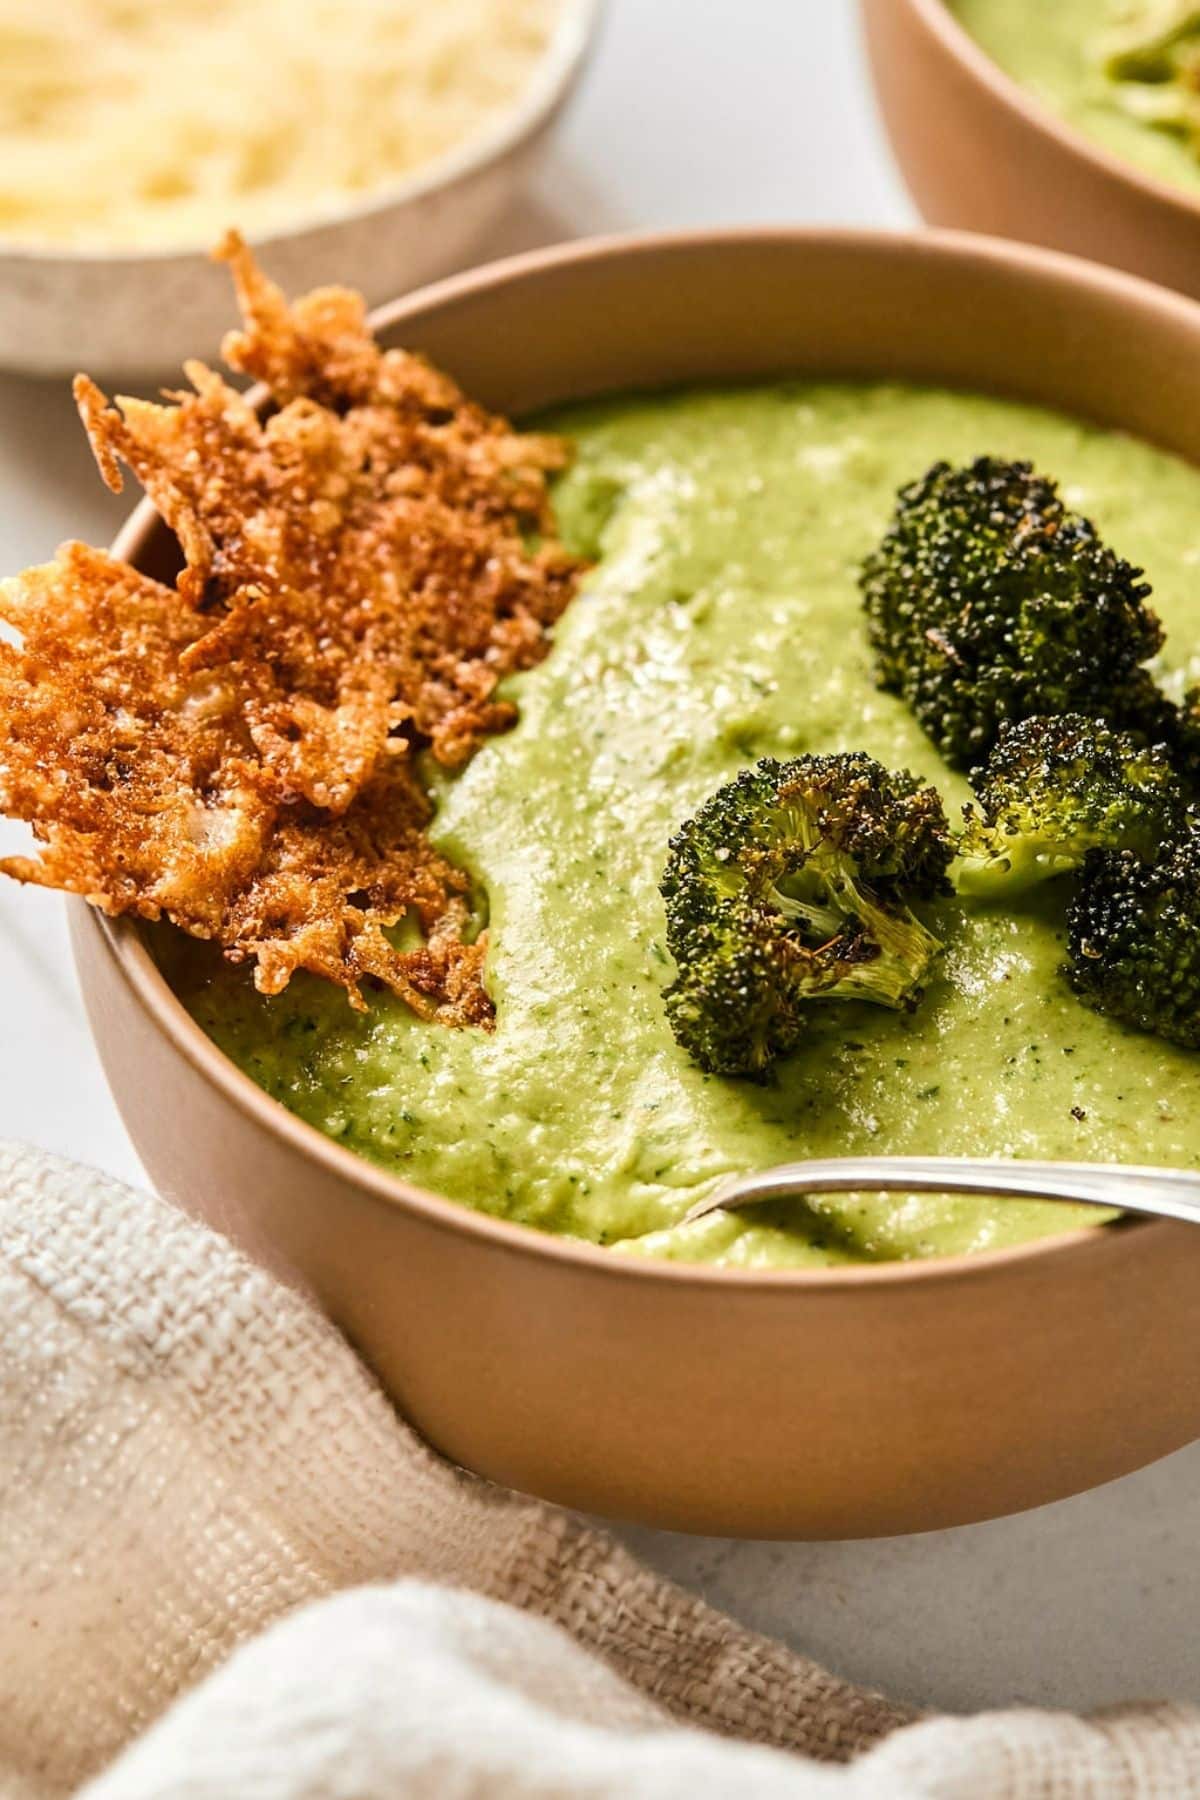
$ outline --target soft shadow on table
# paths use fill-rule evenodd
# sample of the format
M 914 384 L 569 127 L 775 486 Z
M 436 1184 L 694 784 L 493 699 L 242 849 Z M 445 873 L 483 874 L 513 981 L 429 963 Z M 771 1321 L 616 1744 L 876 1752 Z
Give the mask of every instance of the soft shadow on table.
M 0 374 L 0 508 L 7 565 L 1 575 L 30 562 L 47 560 L 63 537 L 71 536 L 102 544 L 107 541 L 139 495 L 137 490 L 123 497 L 110 495 L 101 480 L 78 417 L 67 380 Z
M 1200 1613 L 1200 1442 L 1139 1473 L 1059 1504 L 973 1527 L 907 1538 L 827 1544 L 757 1544 L 623 1528 L 620 1535 L 646 1561 L 755 1628 L 777 1636 L 841 1674 L 910 1701 L 953 1711 L 1021 1704 L 1088 1709 L 1134 1698 L 1169 1698 L 1200 1703 L 1200 1676 L 1195 1653 L 1195 1622 Z
M 461 265 L 467 267 L 585 236 L 600 236 L 628 229 L 631 221 L 602 194 L 583 171 L 561 155 L 554 160 L 545 191 L 535 188 L 515 202 L 496 222 Z

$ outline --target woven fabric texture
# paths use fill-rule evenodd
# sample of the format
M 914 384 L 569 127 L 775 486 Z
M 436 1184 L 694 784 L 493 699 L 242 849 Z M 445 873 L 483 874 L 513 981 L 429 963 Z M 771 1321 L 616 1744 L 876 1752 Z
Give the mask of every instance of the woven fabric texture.
M 1200 1798 L 1200 1713 L 1141 1705 L 1089 1720 L 1032 1711 L 915 1721 L 911 1711 L 849 1685 L 778 1643 L 753 1635 L 652 1574 L 604 1534 L 569 1516 L 487 1485 L 441 1462 L 405 1427 L 354 1355 L 320 1315 L 217 1237 L 152 1196 L 17 1145 L 0 1145 L 0 1606 L 0 1794 L 13 1800 L 51 1800 L 83 1789 L 89 1799 L 392 1800 L 399 1796 L 696 1794 L 1076 1800 L 1076 1796 Z

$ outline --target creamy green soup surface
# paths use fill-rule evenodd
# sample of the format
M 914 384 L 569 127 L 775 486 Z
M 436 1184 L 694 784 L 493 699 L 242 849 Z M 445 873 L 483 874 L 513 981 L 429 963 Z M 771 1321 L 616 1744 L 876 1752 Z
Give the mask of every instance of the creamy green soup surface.
M 1033 459 L 1153 580 L 1175 674 L 1188 670 L 1200 567 L 1200 472 L 1140 443 L 1044 412 L 985 398 L 906 387 L 784 384 L 621 400 L 574 409 L 549 421 L 576 441 L 577 459 L 556 492 L 563 535 L 599 559 L 542 665 L 510 683 L 521 720 L 441 788 L 436 841 L 476 875 L 490 925 L 488 984 L 497 1006 L 494 1033 L 424 1025 L 385 992 L 358 1016 L 339 989 L 302 976 L 276 999 L 258 996 L 248 975 L 171 931 L 159 937 L 172 979 L 203 1028 L 268 1092 L 348 1148 L 419 1184 L 494 1214 L 629 1252 L 753 1267 L 876 1261 L 982 1250 L 1033 1238 L 1100 1215 L 1034 1203 L 845 1195 L 682 1227 L 681 1215 L 721 1174 L 796 1157 L 844 1152 L 943 1152 L 1200 1164 L 1200 1057 L 1090 1014 L 1061 980 L 1063 891 L 1049 886 L 1020 912 L 938 905 L 929 918 L 948 948 L 922 1008 L 910 1017 L 863 1004 L 815 1008 L 810 1040 L 768 1086 L 702 1074 L 674 1044 L 660 996 L 670 977 L 658 884 L 672 827 L 718 785 L 758 757 L 857 748 L 935 780 L 955 809 L 967 790 L 941 763 L 903 705 L 873 685 L 856 583 L 856 565 L 886 523 L 896 487 L 941 457 L 960 461 L 985 452 Z
M 1105 47 L 1110 43 L 1113 24 L 1122 19 L 1122 9 L 1111 0 L 946 0 L 947 5 L 991 59 L 1024 89 L 1064 121 L 1102 147 L 1163 181 L 1194 190 L 1200 189 L 1200 158 L 1186 139 L 1138 117 L 1121 103 L 1120 86 L 1105 73 Z

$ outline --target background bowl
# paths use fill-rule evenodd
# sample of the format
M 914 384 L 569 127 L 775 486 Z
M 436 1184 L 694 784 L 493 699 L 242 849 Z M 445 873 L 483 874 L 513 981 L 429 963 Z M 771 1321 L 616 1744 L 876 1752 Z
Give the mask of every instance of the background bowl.
M 291 293 L 334 281 L 360 289 L 372 304 L 425 282 L 460 264 L 474 243 L 500 217 L 529 173 L 555 118 L 571 92 L 594 40 L 604 0 L 563 0 L 563 15 L 546 55 L 515 105 L 484 132 L 435 161 L 374 190 L 362 201 L 298 221 L 295 228 L 251 237 L 262 266 Z M 188 356 L 212 356 L 230 322 L 228 271 L 210 262 L 207 243 L 188 250 L 105 252 L 27 246 L 0 238 L 0 366 L 36 374 L 70 374 L 83 367 L 110 380 L 174 375 Z
M 882 115 L 900 168 L 923 217 L 933 224 L 993 233 L 1090 257 L 1200 296 L 1200 201 L 1128 164 L 1072 129 L 1013 81 L 982 51 L 941 0 L 861 0 L 870 65 Z
M 447 1456 L 496 1480 L 572 1506 L 663 1526 L 724 1534 L 845 1537 L 949 1526 L 1050 1500 L 1131 1470 L 1200 1433 L 1200 1367 L 1178 1349 L 1190 1339 L 1200 1278 L 1200 1230 L 1157 1222 L 1100 1227 L 973 1258 L 807 1272 L 748 1273 L 631 1259 L 485 1217 L 387 1176 L 306 1125 L 256 1088 L 198 1029 L 157 972 L 137 927 L 72 902 L 73 935 L 85 1001 L 114 1093 L 133 1140 L 158 1187 L 317 1298 L 370 1362 L 407 1417 Z M 453 280 L 387 308 L 376 317 L 383 340 L 425 350 L 486 404 L 517 413 L 570 397 L 676 382 L 790 373 L 917 378 L 1019 396 L 1130 429 L 1200 463 L 1200 307 L 1131 279 L 1043 252 L 955 236 L 900 237 L 794 231 L 604 242 L 536 254 Z M 116 543 L 117 552 L 159 576 L 177 566 L 173 539 L 144 503 Z

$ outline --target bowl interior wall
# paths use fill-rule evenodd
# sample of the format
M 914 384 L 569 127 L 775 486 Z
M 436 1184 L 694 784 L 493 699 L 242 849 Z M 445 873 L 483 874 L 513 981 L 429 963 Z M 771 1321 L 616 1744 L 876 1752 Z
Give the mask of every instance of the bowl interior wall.
M 1188 302 L 1124 277 L 1099 273 L 1081 289 L 1076 264 L 1050 253 L 1027 253 L 1028 263 L 1015 263 L 998 245 L 937 234 L 897 251 L 886 237 L 832 234 L 817 249 L 793 233 L 765 237 L 734 234 L 707 240 L 651 241 L 616 259 L 603 250 L 532 259 L 527 273 L 503 265 L 392 304 L 373 315 L 383 343 L 421 351 L 487 405 L 517 416 L 566 399 L 705 381 L 766 379 L 778 375 L 922 381 L 1023 399 L 1129 431 L 1194 460 L 1200 460 L 1200 313 Z M 119 549 L 150 573 L 169 580 L 179 556 L 166 529 L 140 510 L 117 542 Z M 1130 332 L 1130 297 L 1156 316 L 1156 330 Z

